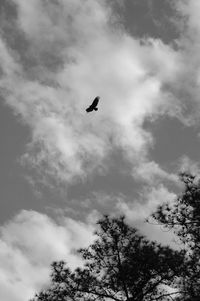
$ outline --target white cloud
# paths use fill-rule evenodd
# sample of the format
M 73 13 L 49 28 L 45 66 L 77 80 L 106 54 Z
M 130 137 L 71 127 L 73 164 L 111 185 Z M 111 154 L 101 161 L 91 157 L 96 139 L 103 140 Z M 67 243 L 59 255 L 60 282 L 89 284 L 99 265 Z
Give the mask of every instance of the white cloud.
M 172 192 L 171 192 L 161 184 L 156 187 L 158 188 L 150 187 L 145 187 L 141 193 L 139 198 L 137 202 L 127 203 L 122 199 L 118 199 L 116 206 L 116 208 L 120 214 L 124 214 L 128 223 L 133 226 L 140 230 L 142 234 L 146 236 L 150 240 L 154 240 L 165 245 L 169 245 L 173 248 L 177 249 L 180 246 L 174 241 L 176 237 L 172 231 L 166 231 L 163 226 L 158 224 L 154 219 L 153 223 L 151 219 L 150 220 L 151 223 L 144 223 L 145 219 L 150 217 L 151 214 L 156 210 L 158 206 L 165 202 L 173 203 L 177 196 Z
M 177 41 L 178 50 L 180 57 L 179 75 L 174 83 L 170 88 L 173 94 L 173 98 L 180 99 L 182 106 L 182 114 L 179 115 L 181 121 L 187 125 L 197 125 L 199 122 L 199 115 L 200 103 L 199 99 L 200 87 L 200 58 L 199 54 L 200 48 L 200 41 L 199 37 L 200 29 L 200 5 L 199 1 L 191 0 L 179 0 L 175 1 L 175 5 L 178 12 L 183 18 L 180 24 L 180 37 Z
M 168 191 L 168 189 L 161 184 L 156 188 L 152 187 L 145 187 L 141 193 L 138 202 L 129 203 L 123 202 L 125 201 L 119 199 L 116 207 L 122 212 L 126 215 L 127 219 L 132 221 L 143 220 L 146 218 L 156 210 L 157 206 L 163 203 L 164 202 L 169 202 L 173 201 L 176 196 L 173 192 Z
M 19 67 L 15 61 L 15 60 L 14 56 L 13 58 L 14 52 L 11 51 L 11 49 L 8 49 L 6 44 L 4 40 L 2 39 L 0 39 L 0 50 L 1 54 L 0 63 L 1 70 L 0 70 L 2 74 L 1 75 L 1 76 L 5 74 L 7 76 L 12 76 L 13 74 Z
M 23 159 L 43 173 L 47 173 L 59 180 L 67 182 L 72 181 L 78 177 L 85 177 L 89 174 L 100 169 L 106 169 L 104 161 L 116 146 L 123 150 L 124 156 L 132 164 L 145 158 L 148 153 L 148 148 L 152 143 L 153 137 L 141 127 L 146 117 L 157 115 L 169 110 L 173 105 L 168 93 L 162 91 L 162 86 L 174 81 L 179 70 L 179 55 L 171 48 L 160 41 L 151 39 L 141 41 L 132 37 L 124 31 L 105 1 L 85 1 L 83 6 L 81 0 L 53 1 L 44 2 L 40 0 L 34 1 L 25 1 L 13 0 L 18 10 L 18 26 L 24 33 L 29 44 L 28 55 L 35 60 L 34 73 L 34 80 L 30 75 L 33 70 L 25 69 L 18 63 L 18 72 L 4 77 L 0 84 L 6 91 L 4 95 L 8 104 L 14 108 L 15 112 L 21 116 L 24 122 L 30 126 L 32 133 L 32 140 L 29 145 Z M 101 96 L 98 114 L 86 114 L 85 109 L 95 95 Z M 57 67 L 53 68 L 50 63 L 54 59 L 58 62 Z M 52 84 L 48 85 L 50 79 Z M 10 60 L 14 58 L 10 55 Z
M 82 260 L 77 255 L 73 253 L 73 248 L 77 249 L 81 247 L 86 247 L 94 240 L 93 231 L 94 229 L 91 218 L 87 223 L 79 222 L 69 218 L 62 217 L 59 223 L 57 223 L 45 215 L 34 211 L 29 211 L 23 210 L 11 220 L 0 228 L 0 299 L 6 301 L 24 301 L 34 296 L 34 294 L 49 282 L 50 268 L 50 264 L 55 260 L 63 260 L 67 261 L 68 265 L 72 268 L 82 265 Z
M 162 169 L 161 168 L 156 162 L 152 161 L 145 162 L 144 160 L 144 162 L 140 162 L 140 163 L 133 171 L 133 177 L 138 181 L 143 181 L 150 185 L 154 185 L 154 186 L 163 181 L 166 180 L 173 182 L 173 183 L 178 185 L 179 180 L 177 175 L 176 174 L 168 173 Z
M 22 30 L 28 43 L 27 56 L 36 63 L 34 67 L 26 66 L 26 62 L 17 58 L 17 44 L 15 50 L 9 49 L 4 40 L 0 38 L 0 66 L 2 70 L 0 81 L 1 92 L 7 103 L 31 130 L 32 136 L 23 159 L 44 174 L 48 174 L 58 180 L 67 183 L 79 177 L 84 177 L 99 169 L 106 170 L 105 160 L 115 147 L 119 147 L 133 168 L 136 177 L 153 186 L 145 188 L 138 203 L 130 204 L 119 199 L 116 208 L 125 214 L 128 220 L 138 222 L 149 215 L 161 201 L 171 201 L 176 196 L 160 184 L 160 179 L 176 182 L 176 176 L 167 173 L 156 163 L 148 160 L 148 150 L 153 142 L 153 136 L 142 128 L 145 118 L 166 113 L 177 116 L 184 122 L 187 118 L 183 114 L 180 106 L 199 102 L 199 35 L 200 21 L 197 1 L 178 2 L 177 7 L 184 14 L 189 16 L 187 36 L 184 32 L 179 43 L 182 48 L 176 50 L 158 40 L 150 39 L 142 41 L 131 36 L 123 30 L 105 1 L 89 0 L 84 1 L 78 0 L 43 1 L 38 0 L 11 0 L 16 4 L 18 13 L 18 30 Z M 71 253 L 72 249 L 89 243 L 92 239 L 92 230 L 91 221 L 98 217 L 98 213 L 94 211 L 86 224 L 62 218 L 58 224 L 46 216 L 33 211 L 23 211 L 11 221 L 1 227 L 0 254 L 0 299 L 7 301 L 27 300 L 48 280 L 50 263 L 54 260 L 65 259 L 73 266 L 80 263 L 77 257 Z M 98 114 L 86 114 L 84 110 L 96 94 L 101 96 Z M 155 235 L 156 231 L 146 227 L 147 236 Z M 193 112 L 188 121 L 192 122 L 196 113 Z M 157 188 L 153 187 L 156 182 Z
M 195 175 L 197 181 L 200 177 L 200 165 L 198 161 L 193 160 L 187 156 L 185 155 L 180 158 L 178 164 L 177 162 L 177 166 L 179 170 L 179 172 L 187 172 L 192 174 Z

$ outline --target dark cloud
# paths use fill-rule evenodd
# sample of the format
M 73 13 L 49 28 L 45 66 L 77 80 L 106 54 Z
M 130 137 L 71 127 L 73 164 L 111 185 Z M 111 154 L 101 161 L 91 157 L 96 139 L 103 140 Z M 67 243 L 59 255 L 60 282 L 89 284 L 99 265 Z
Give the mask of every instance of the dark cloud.
M 200 157 L 199 151 L 200 147 L 200 141 L 198 137 L 199 128 L 185 125 L 178 119 L 165 116 L 162 117 L 157 119 L 156 121 L 152 122 L 147 121 L 144 123 L 144 127 L 151 131 L 153 135 L 154 139 L 154 143 L 153 147 L 150 152 L 151 158 L 163 166 L 170 168 L 173 168 L 173 165 L 184 155 L 192 158 L 196 161 L 199 161 Z
M 147 37 L 158 38 L 167 43 L 171 43 L 180 36 L 181 30 L 180 32 L 181 25 L 180 25 L 183 21 L 180 13 L 176 9 L 175 4 L 173 0 L 127 0 L 120 3 L 118 1 L 114 1 L 110 0 L 118 15 L 127 31 L 131 33 L 134 37 L 142 38 Z

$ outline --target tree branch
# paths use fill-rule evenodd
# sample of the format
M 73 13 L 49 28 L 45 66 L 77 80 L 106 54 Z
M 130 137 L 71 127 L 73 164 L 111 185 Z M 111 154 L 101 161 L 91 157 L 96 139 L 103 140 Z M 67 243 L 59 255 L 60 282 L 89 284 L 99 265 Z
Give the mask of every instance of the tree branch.
M 170 298 L 172 294 L 173 295 L 180 293 L 184 293 L 184 291 L 179 291 L 177 292 L 169 293 L 160 295 L 160 296 L 153 299 L 151 300 L 154 301 L 161 299 L 160 298 L 169 296 Z
M 118 260 L 119 269 L 122 276 L 122 282 L 124 289 L 124 290 L 127 300 L 129 300 L 128 290 L 127 289 L 126 285 L 124 281 L 123 274 L 124 276 L 123 271 L 121 261 L 119 250 L 117 240 L 116 241 L 116 245 Z

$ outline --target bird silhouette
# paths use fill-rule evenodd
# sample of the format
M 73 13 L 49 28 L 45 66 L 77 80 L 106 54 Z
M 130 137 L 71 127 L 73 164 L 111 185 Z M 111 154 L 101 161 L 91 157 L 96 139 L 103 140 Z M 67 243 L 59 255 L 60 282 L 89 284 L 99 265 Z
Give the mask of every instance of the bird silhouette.
M 93 101 L 92 103 L 86 110 L 87 114 L 88 112 L 92 112 L 93 110 L 97 111 L 98 110 L 97 106 L 100 98 L 98 95 Z

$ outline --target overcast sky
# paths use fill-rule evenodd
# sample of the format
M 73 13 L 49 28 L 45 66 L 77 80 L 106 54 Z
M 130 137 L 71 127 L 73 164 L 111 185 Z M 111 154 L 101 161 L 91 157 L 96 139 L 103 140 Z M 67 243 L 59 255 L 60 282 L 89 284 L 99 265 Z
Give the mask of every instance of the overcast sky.
M 165 201 L 172 202 L 183 189 L 178 180 L 178 172 L 185 170 L 199 173 L 200 142 L 200 2 L 195 0 L 6 0 L 1 0 L 0 7 L 0 181 L 0 301 L 24 301 L 29 299 L 49 281 L 49 267 L 53 260 L 66 260 L 72 268 L 81 264 L 81 260 L 73 254 L 73 249 L 86 246 L 94 240 L 93 233 L 97 219 L 104 213 L 115 215 L 124 214 L 128 223 L 139 228 L 147 237 L 173 246 L 171 233 L 162 233 L 161 228 L 145 224 L 143 220 Z M 101 96 L 98 111 L 87 114 L 85 109 L 97 95 Z

